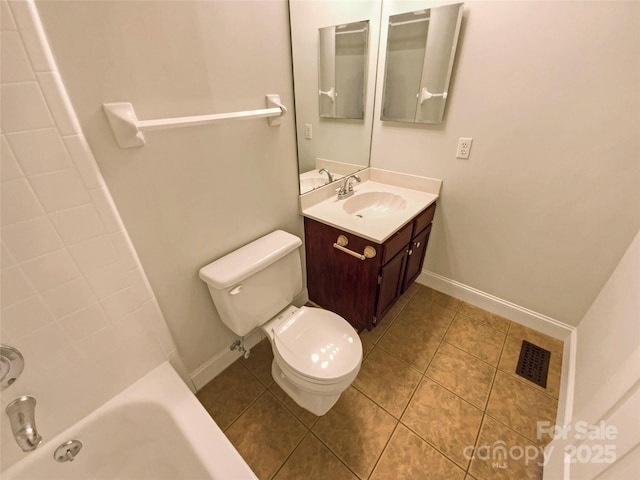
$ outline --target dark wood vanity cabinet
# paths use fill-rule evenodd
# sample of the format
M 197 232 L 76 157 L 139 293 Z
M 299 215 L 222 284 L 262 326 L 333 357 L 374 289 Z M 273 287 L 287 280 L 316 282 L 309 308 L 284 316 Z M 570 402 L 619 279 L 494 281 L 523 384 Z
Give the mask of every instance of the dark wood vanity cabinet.
M 310 301 L 335 312 L 344 317 L 359 331 L 373 328 L 377 322 L 394 304 L 398 298 L 415 280 L 422 270 L 432 222 L 436 207 L 434 203 L 418 214 L 383 243 L 379 244 L 309 218 L 305 217 L 305 243 L 307 274 L 307 283 Z M 367 245 L 376 249 L 375 257 L 362 260 L 333 247 L 340 235 L 346 236 L 348 243 L 345 248 L 361 254 Z

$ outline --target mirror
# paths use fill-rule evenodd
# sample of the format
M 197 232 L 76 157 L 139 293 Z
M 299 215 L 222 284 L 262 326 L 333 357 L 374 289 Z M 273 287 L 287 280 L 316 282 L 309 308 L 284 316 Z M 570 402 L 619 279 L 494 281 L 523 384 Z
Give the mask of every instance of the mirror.
M 360 119 L 364 119 L 365 79 L 369 30 L 369 20 L 327 27 L 319 28 L 319 105 L 320 117 Z
M 369 166 L 377 60 L 377 49 L 380 27 L 382 0 L 372 0 L 353 2 L 330 0 L 289 0 L 296 120 L 300 182 L 300 194 L 305 193 L 329 182 L 329 174 L 334 181 Z M 331 101 L 330 94 L 332 87 L 337 94 L 335 103 Z
M 386 59 L 381 120 L 433 124 L 442 123 L 462 16 L 462 4 L 453 4 L 389 16 Z

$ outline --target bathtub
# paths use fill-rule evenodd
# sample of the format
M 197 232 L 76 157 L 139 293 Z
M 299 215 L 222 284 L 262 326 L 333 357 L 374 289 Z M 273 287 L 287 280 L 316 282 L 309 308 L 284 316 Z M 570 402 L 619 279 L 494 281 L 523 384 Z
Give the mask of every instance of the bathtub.
M 257 478 L 217 425 L 168 363 L 164 363 L 79 422 L 52 439 L 48 439 L 21 461 L 1 473 L 2 480 L 21 479 L 29 480 L 44 479 L 110 479 L 153 480 L 201 479 L 228 480 Z M 60 444 L 73 439 L 81 440 L 83 446 L 73 462 L 60 463 L 54 460 L 53 452 Z

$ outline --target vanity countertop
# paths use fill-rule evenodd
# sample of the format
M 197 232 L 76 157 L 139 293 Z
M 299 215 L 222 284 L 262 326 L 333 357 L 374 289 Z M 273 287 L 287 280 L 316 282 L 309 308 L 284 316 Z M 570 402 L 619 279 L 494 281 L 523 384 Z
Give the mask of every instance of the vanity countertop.
M 323 198 L 316 195 L 315 201 L 301 201 L 302 215 L 381 244 L 421 211 L 438 199 L 441 181 L 424 177 L 419 177 L 372 169 L 367 169 L 359 174 L 363 180 L 360 184 L 353 181 L 354 195 L 346 199 L 338 200 L 335 191 L 340 183 L 335 183 L 322 188 L 326 190 Z M 370 192 L 394 194 L 404 199 L 402 207 L 369 214 L 359 215 L 347 212 L 344 207 L 349 200 Z

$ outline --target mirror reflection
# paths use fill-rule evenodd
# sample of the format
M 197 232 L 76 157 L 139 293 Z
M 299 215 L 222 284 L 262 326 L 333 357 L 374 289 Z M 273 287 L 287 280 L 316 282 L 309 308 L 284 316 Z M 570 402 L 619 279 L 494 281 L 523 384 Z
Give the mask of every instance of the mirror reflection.
M 381 119 L 402 122 L 429 123 L 442 123 L 462 16 L 462 4 L 454 4 L 389 16 L 387 46 Z
M 319 28 L 319 109 L 321 117 L 336 118 L 364 119 L 365 76 L 366 70 L 368 36 L 369 32 L 369 20 L 327 27 Z
M 337 2 L 333 0 L 289 0 L 291 32 L 300 184 L 300 192 L 304 193 L 367 167 L 369 163 L 377 58 L 377 47 L 380 30 L 382 0 L 369 0 L 360 2 Z M 331 102 L 332 87 L 334 96 L 335 102 Z

